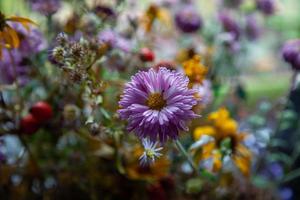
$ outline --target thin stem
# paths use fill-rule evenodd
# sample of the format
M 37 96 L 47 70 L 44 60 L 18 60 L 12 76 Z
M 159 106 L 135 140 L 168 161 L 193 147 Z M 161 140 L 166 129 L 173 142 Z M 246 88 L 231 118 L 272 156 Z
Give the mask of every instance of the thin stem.
M 20 135 L 19 134 L 19 138 L 22 144 L 26 150 L 31 160 L 34 160 L 34 157 L 25 139 Z
M 0 101 L 1 107 L 2 105 L 5 109 L 6 105 L 3 95 L 1 90 L 0 93 Z
M 13 70 L 16 86 L 16 95 L 18 103 L 17 104 L 16 117 L 18 121 L 20 117 L 20 112 L 22 109 L 22 100 L 20 92 L 20 87 L 18 77 L 15 61 L 13 56 L 11 50 L 9 50 L 9 55 L 11 62 Z
M 52 38 L 51 39 L 52 36 L 52 31 L 53 27 L 52 18 L 52 14 L 51 14 L 47 16 L 47 35 L 49 42 Z
M 119 150 L 120 148 L 119 140 L 116 136 L 116 134 L 113 135 L 116 150 L 115 152 L 116 166 L 119 172 L 119 173 L 124 174 L 125 174 L 125 170 L 122 163 L 122 157 Z
M 175 142 L 176 146 L 180 152 L 184 155 L 191 166 L 196 173 L 198 176 L 199 174 L 199 172 L 196 165 L 193 160 L 187 152 L 179 140 L 176 140 Z
M 98 60 L 99 60 L 100 56 L 98 57 L 96 57 L 90 64 L 86 69 L 86 71 L 89 71 Z
M 286 95 L 285 96 L 285 101 L 282 106 L 281 111 L 284 111 L 286 109 L 289 102 L 289 97 L 294 89 L 295 89 L 298 72 L 296 71 L 294 71 L 292 76 L 291 79 L 290 87 Z M 282 115 L 280 115 L 278 121 L 277 120 L 277 125 L 275 129 L 274 134 L 275 136 L 279 133 L 281 124 L 282 122 Z

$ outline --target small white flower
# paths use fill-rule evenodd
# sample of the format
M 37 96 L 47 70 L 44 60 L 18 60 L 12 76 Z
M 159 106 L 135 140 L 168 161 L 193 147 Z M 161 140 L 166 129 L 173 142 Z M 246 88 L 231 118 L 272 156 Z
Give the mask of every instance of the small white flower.
M 142 155 L 141 155 L 139 159 L 142 166 L 149 165 L 155 162 L 155 159 L 160 157 L 162 154 L 158 152 L 160 151 L 164 148 L 161 147 L 157 148 L 158 142 L 152 142 L 148 139 L 143 139 L 142 143 L 144 147 L 144 151 Z

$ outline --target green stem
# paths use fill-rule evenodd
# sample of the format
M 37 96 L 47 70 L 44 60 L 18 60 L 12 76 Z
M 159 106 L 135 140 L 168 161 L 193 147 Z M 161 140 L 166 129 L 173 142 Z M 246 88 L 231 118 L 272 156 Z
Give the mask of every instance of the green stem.
M 15 108 L 16 108 L 16 113 L 15 113 L 16 115 L 15 116 L 17 122 L 20 118 L 21 111 L 23 106 L 23 102 L 22 100 L 20 87 L 18 78 L 17 69 L 15 62 L 15 59 L 14 58 L 11 50 L 9 50 L 9 55 L 11 62 L 14 75 L 16 86 L 16 92 L 17 104 Z
M 19 139 L 26 150 L 31 160 L 35 161 L 34 155 L 32 153 L 29 147 L 29 146 L 24 138 L 20 135 L 18 135 L 19 137 Z
M 53 27 L 52 18 L 52 14 L 51 14 L 47 16 L 47 34 L 48 40 L 49 42 L 52 38 L 52 31 Z
M 184 155 L 191 166 L 196 173 L 198 176 L 199 174 L 199 172 L 196 165 L 193 160 L 187 152 L 179 140 L 176 140 L 175 142 L 176 146 L 180 152 Z

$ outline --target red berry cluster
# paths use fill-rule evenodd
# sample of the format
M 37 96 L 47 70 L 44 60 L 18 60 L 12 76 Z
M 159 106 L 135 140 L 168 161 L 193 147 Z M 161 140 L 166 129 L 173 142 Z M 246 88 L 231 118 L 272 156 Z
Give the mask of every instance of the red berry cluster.
M 48 103 L 43 101 L 40 101 L 36 103 L 30 108 L 30 113 L 21 119 L 20 123 L 20 127 L 21 133 L 30 134 L 32 134 L 38 130 L 42 124 L 46 122 L 52 118 L 53 114 L 52 108 Z

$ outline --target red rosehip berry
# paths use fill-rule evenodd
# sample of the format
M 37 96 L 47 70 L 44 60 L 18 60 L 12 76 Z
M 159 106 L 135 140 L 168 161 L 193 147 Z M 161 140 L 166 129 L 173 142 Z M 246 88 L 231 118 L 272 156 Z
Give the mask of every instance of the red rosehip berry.
M 140 51 L 140 59 L 145 62 L 149 62 L 154 61 L 155 57 L 155 55 L 153 51 L 151 49 L 147 48 L 142 48 Z
M 48 103 L 43 101 L 40 101 L 36 103 L 31 107 L 30 112 L 38 121 L 38 122 L 42 123 L 47 121 L 52 118 L 53 114 L 52 108 Z
M 32 114 L 29 114 L 27 115 L 23 118 L 21 119 L 20 123 L 20 127 L 21 133 L 29 134 L 33 134 L 34 133 L 38 130 L 39 126 L 39 122 L 38 121 Z

